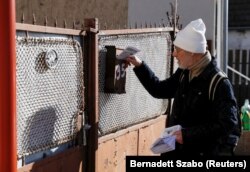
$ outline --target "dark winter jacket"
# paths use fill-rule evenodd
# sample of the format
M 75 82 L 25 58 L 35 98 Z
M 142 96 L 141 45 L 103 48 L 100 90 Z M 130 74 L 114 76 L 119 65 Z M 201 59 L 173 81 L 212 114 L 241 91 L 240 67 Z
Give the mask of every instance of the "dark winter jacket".
M 170 98 L 174 98 L 171 115 L 168 118 L 168 126 L 178 125 L 182 125 L 183 145 L 176 144 L 176 149 L 173 153 L 181 155 L 220 155 L 220 151 L 227 145 L 235 145 L 238 139 L 238 133 L 234 134 L 237 129 L 239 120 L 237 110 L 238 110 L 236 101 L 230 81 L 227 79 L 222 80 L 218 85 L 216 89 L 215 96 L 213 101 L 209 100 L 208 95 L 209 84 L 214 73 L 219 70 L 216 66 L 216 61 L 213 59 L 201 74 L 193 79 L 189 82 L 189 71 L 187 70 L 177 69 L 175 73 L 168 79 L 160 81 L 150 69 L 144 61 L 141 66 L 134 69 L 135 73 L 145 88 L 153 97 L 165 99 Z M 180 79 L 182 74 L 184 77 Z

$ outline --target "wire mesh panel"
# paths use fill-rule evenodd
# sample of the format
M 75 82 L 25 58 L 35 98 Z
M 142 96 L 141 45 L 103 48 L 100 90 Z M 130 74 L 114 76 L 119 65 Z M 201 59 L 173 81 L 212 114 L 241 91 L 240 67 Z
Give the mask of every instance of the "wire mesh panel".
M 127 68 L 126 84 L 125 88 L 127 93 L 123 94 L 109 94 L 104 92 L 106 56 L 107 50 L 104 46 L 115 46 L 119 48 L 125 48 L 128 46 L 133 46 L 141 50 L 138 55 L 141 59 L 145 61 L 160 79 L 164 79 L 169 76 L 170 70 L 170 55 L 171 40 L 169 32 L 163 32 L 159 33 L 145 33 L 109 36 L 107 35 L 99 35 L 99 50 L 100 54 L 99 65 L 100 68 L 99 73 L 99 84 L 100 100 L 99 109 L 100 113 L 99 120 L 99 132 L 101 136 L 121 129 L 163 114 L 166 110 L 168 101 L 154 98 L 144 89 L 135 75 L 131 67 Z
M 17 140 L 18 154 L 19 156 L 26 155 L 53 147 L 61 144 L 73 139 L 76 133 L 76 123 L 77 116 L 83 109 L 83 98 L 84 93 L 83 84 L 83 60 L 81 51 L 81 47 L 78 41 L 72 39 L 56 37 L 52 38 L 40 37 L 27 37 L 17 36 L 16 41 L 16 71 L 17 107 Z

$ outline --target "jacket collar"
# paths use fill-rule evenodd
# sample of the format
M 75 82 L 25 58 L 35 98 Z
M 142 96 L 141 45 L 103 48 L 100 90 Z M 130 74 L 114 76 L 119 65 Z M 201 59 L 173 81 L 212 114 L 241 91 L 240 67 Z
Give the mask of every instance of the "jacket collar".
M 211 61 L 203 71 L 198 77 L 205 79 L 205 80 L 209 78 L 214 72 L 219 71 L 219 70 L 217 66 L 217 62 L 215 57 L 213 56 L 212 55 L 212 59 Z

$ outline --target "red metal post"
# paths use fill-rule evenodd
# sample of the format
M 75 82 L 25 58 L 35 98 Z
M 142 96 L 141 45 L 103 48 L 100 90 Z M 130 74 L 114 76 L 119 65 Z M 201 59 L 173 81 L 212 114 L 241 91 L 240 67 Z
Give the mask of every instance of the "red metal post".
M 1 0 L 0 3 L 0 172 L 17 172 L 17 164 L 16 127 L 16 81 L 15 75 L 16 71 L 16 52 L 15 37 L 16 33 L 15 24 L 15 0 Z

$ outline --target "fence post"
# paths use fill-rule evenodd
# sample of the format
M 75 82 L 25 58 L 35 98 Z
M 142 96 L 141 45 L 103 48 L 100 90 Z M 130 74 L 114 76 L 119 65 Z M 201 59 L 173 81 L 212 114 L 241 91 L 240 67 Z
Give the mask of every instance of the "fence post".
M 170 76 L 173 75 L 174 71 L 174 58 L 173 53 L 174 49 L 174 45 L 173 43 L 175 39 L 177 30 L 179 26 L 178 19 L 179 21 L 179 16 L 177 16 L 177 0 L 175 0 L 175 4 L 173 5 L 171 2 L 171 18 L 167 12 L 167 17 L 169 20 L 170 26 L 174 28 L 172 29 L 174 30 L 170 31 L 171 43 L 171 50 L 170 69 Z M 166 113 L 168 116 L 169 117 L 171 113 L 172 101 L 172 99 L 168 99 L 168 107 L 166 111 Z M 169 125 L 169 118 L 167 118 L 165 126 L 168 127 Z
M 98 20 L 99 19 L 96 18 L 92 19 L 85 19 L 84 23 L 87 34 L 85 41 L 86 52 L 87 56 L 86 55 L 87 67 L 88 72 L 84 72 L 87 74 L 86 80 L 87 78 L 87 108 L 86 106 L 87 110 L 88 121 L 91 126 L 91 127 L 88 131 L 87 136 L 86 159 L 85 164 L 86 162 L 86 171 L 89 172 L 93 172 L 97 171 L 98 145 L 98 130 L 99 108 L 99 84 L 98 86 L 99 80 L 98 64 L 99 60 L 98 55 L 99 54 L 98 49 Z
M 1 25 L 0 34 L 0 171 L 7 172 L 16 172 L 17 168 L 16 133 L 16 85 L 15 81 L 16 65 L 16 54 L 15 36 L 16 32 L 15 25 L 15 0 L 10 0 L 6 1 L 0 1 L 0 27 Z

